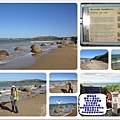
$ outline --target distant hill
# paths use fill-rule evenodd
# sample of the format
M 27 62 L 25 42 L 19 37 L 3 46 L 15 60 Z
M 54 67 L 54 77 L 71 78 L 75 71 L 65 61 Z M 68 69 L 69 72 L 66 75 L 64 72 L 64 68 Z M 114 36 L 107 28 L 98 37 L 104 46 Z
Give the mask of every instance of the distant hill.
M 108 52 L 104 53 L 106 54 L 96 56 L 93 58 L 91 59 L 93 60 L 97 60 L 102 61 L 108 63 Z
M 27 82 L 31 83 L 35 82 L 36 83 L 46 83 L 46 81 L 41 79 L 24 79 L 26 80 L 22 80 L 16 81 L 18 80 L 10 81 L 5 81 L 8 82 L 14 82 L 14 83 L 18 82 L 23 83 Z

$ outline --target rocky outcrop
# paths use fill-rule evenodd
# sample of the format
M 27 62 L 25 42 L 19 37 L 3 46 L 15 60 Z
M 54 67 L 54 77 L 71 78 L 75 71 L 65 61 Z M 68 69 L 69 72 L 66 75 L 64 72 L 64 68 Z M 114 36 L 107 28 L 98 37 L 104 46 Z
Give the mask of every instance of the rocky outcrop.
M 9 57 L 9 53 L 8 52 L 4 50 L 0 50 L 0 59 L 3 59 L 7 57 L 8 55 Z
M 23 50 L 19 47 L 17 47 L 13 50 L 16 51 L 20 51 Z
M 30 51 L 36 54 L 42 54 L 42 50 L 39 46 L 34 44 L 34 45 L 31 46 L 31 48 L 32 50 Z
M 97 60 L 102 61 L 108 63 L 108 52 L 102 55 L 96 56 L 93 58 L 91 59 L 93 60 Z
M 62 112 L 62 109 L 59 107 L 54 110 L 55 113 L 59 113 Z

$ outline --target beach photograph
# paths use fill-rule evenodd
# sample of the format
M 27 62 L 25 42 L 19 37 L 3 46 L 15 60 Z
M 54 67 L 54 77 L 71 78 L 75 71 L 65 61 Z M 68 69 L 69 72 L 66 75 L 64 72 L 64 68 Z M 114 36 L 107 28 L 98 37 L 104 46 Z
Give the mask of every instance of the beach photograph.
M 1 80 L 0 81 L 0 116 L 45 116 L 46 114 L 46 74 L 44 73 L 0 73 Z
M 72 116 L 70 117 L 75 116 L 77 116 L 77 97 L 75 96 L 52 96 L 48 99 L 50 100 L 49 105 L 49 115 L 51 116 L 55 116 L 59 117 L 60 116 L 65 117 L 69 116 L 68 117 Z
M 108 68 L 108 50 L 104 49 L 83 49 L 85 50 L 81 50 L 80 53 L 80 68 L 83 70 L 107 70 Z
M 0 58 L 0 69 L 3 70 L 73 70 L 77 69 L 77 4 L 75 3 L 0 3 L 0 12 L 1 16 L 0 23 Z
M 78 82 L 77 73 L 50 73 L 49 78 L 49 89 L 50 93 L 76 93 L 77 92 L 77 88 Z
M 120 116 L 120 73 L 111 73 L 113 74 L 109 73 L 82 73 L 80 79 L 81 79 L 80 90 L 80 95 L 83 94 L 102 94 L 106 95 L 106 114 L 103 116 Z
M 112 50 L 111 53 L 111 68 L 114 70 L 120 70 L 120 50 L 118 49 L 114 49 L 116 50 Z

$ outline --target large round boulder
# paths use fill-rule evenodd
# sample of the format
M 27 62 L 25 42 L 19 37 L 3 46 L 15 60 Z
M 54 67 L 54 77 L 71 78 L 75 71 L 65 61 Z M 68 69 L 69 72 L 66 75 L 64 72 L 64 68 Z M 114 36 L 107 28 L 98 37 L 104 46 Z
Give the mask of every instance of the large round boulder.
M 35 44 L 31 46 L 31 48 L 32 50 L 30 51 L 36 54 L 42 54 L 42 49 L 37 45 Z
M 46 46 L 46 44 L 44 43 L 42 43 L 41 46 Z
M 62 112 L 62 109 L 59 107 L 54 110 L 55 113 L 59 113 Z
M 16 51 L 20 51 L 23 50 L 19 47 L 17 47 L 13 50 Z
M 28 92 L 32 92 L 32 91 L 31 87 L 26 87 L 25 89 L 24 87 L 24 91 Z
M 24 86 L 20 86 L 18 90 L 23 91 L 24 91 L 25 86 L 24 88 Z
M 10 55 L 9 54 L 8 52 L 4 50 L 0 50 L 0 59 L 2 59 Z

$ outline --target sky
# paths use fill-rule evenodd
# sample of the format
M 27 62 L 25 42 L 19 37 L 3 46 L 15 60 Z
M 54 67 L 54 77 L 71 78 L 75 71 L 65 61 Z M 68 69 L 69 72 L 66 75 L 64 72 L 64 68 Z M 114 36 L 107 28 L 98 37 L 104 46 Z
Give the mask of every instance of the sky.
M 0 81 L 17 81 L 27 79 L 39 79 L 46 80 L 46 74 L 44 73 L 0 73 Z
M 81 50 L 80 53 L 80 58 L 92 58 L 99 55 L 105 54 L 105 53 L 109 51 L 101 49 L 100 50 L 96 49 L 89 50 L 91 49 L 84 49 L 86 50 Z
M 63 81 L 66 80 L 77 80 L 77 74 L 75 73 L 51 73 L 50 76 L 50 81 L 63 80 Z
M 120 54 L 120 50 L 116 49 L 117 50 L 112 50 L 112 52 L 110 53 L 115 54 Z
M 0 3 L 0 38 L 19 38 L 27 37 L 46 36 L 51 35 L 61 37 L 77 36 L 77 5 L 74 3 L 45 3 L 47 4 L 43 3 Z
M 57 101 L 59 100 L 62 101 L 61 104 L 70 103 L 77 103 L 77 97 L 75 96 L 51 96 L 50 99 L 50 104 L 57 104 L 56 100 Z
M 120 73 L 111 73 L 113 74 L 109 73 L 83 73 L 80 75 L 80 79 L 81 83 L 120 83 Z

